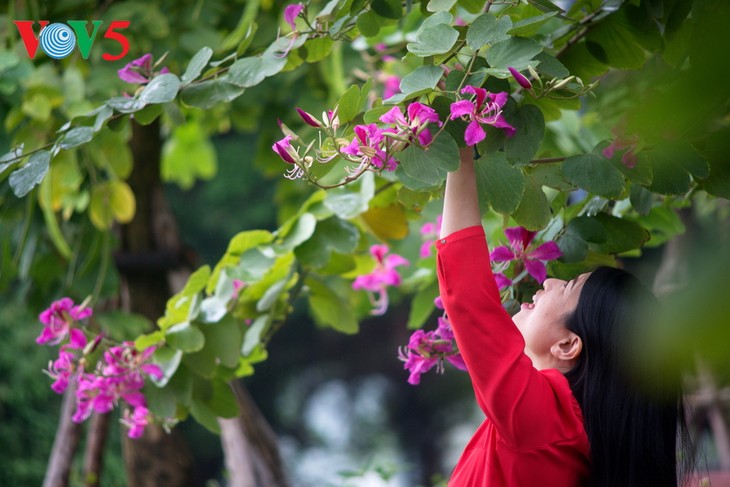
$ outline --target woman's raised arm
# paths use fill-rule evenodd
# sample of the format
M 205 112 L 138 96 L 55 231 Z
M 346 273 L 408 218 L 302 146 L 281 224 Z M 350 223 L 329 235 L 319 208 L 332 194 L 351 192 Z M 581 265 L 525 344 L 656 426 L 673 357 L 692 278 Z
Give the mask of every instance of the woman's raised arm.
M 473 147 L 468 147 L 460 150 L 460 167 L 457 171 L 448 173 L 446 183 L 441 231 L 440 238 L 444 238 L 458 230 L 472 226 L 481 225 L 481 220 L 477 192 L 473 153 Z

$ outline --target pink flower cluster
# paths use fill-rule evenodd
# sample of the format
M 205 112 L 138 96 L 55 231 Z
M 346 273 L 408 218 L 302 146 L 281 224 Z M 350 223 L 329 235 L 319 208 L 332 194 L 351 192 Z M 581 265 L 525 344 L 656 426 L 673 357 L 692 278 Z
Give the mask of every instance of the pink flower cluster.
M 442 216 L 440 215 L 436 218 L 436 222 L 427 222 L 421 226 L 420 231 L 422 238 L 425 239 L 420 248 L 420 252 L 419 254 L 421 258 L 426 258 L 431 256 L 434 243 L 440 234 L 442 221 Z
M 118 70 L 118 76 L 123 81 L 134 84 L 145 84 L 155 77 L 152 53 L 148 53 L 132 61 L 122 68 Z M 167 67 L 162 67 L 158 74 L 168 73 L 169 71 Z
M 490 256 L 492 263 L 503 264 L 500 271 L 493 272 L 499 289 L 503 289 L 513 284 L 513 281 L 503 274 L 512 261 L 517 264 L 515 274 L 518 274 L 524 270 L 537 280 L 540 285 L 545 281 L 547 274 L 545 262 L 559 258 L 563 254 L 555 242 L 550 241 L 535 247 L 532 243 L 537 232 L 529 231 L 522 227 L 512 227 L 504 230 L 509 242 L 509 246 L 498 246 L 491 251 Z
M 410 372 L 408 382 L 412 385 L 418 385 L 422 374 L 436 367 L 437 372 L 443 373 L 445 360 L 461 370 L 466 371 L 466 366 L 456 346 L 453 330 L 445 312 L 438 320 L 438 328 L 433 331 L 418 330 L 411 335 L 408 345 L 399 349 L 399 359 L 404 362 L 404 368 Z M 439 296 L 434 303 L 438 309 L 443 310 L 443 305 Z
M 383 170 L 394 171 L 398 165 L 392 154 L 402 151 L 413 142 L 425 147 L 431 143 L 432 135 L 427 124 L 443 125 L 435 110 L 426 105 L 415 102 L 408 105 L 405 113 L 397 105 L 379 118 L 383 125 L 373 123 L 356 125 L 353 129 L 354 137 L 348 142 L 337 137 L 338 150 L 329 152 L 321 149 L 317 151 L 316 160 L 322 163 L 330 162 L 339 155 L 357 166 L 349 172 L 358 173 L 367 170 L 378 171 Z M 272 149 L 284 162 L 297 166 L 286 174 L 291 180 L 305 175 L 302 166 L 310 167 L 314 159 L 307 154 L 313 143 L 300 155 L 300 151 L 291 145 L 296 138 L 288 133 L 284 138 L 274 143 Z M 297 112 L 305 123 L 313 127 L 330 131 L 329 135 L 335 139 L 339 124 L 335 110 L 323 113 L 323 122 L 298 107 Z
M 159 379 L 163 374 L 159 366 L 147 362 L 155 351 L 153 346 L 141 352 L 137 351 L 132 342 L 110 347 L 104 352 L 102 360 L 94 367 L 88 368 L 89 355 L 102 343 L 102 336 L 98 336 L 90 343 L 82 330 L 74 325 L 92 315 L 92 309 L 81 305 L 76 306 L 70 298 L 63 298 L 52 303 L 50 307 L 38 316 L 44 327 L 36 342 L 40 344 L 59 345 L 68 338 L 68 342 L 61 345 L 58 358 L 50 363 L 46 372 L 54 381 L 51 387 L 54 392 L 62 394 L 72 382 L 76 387 L 76 410 L 72 419 L 76 422 L 84 422 L 93 412 L 108 413 L 123 399 L 134 411 L 131 415 L 127 412 L 122 422 L 129 427 L 128 437 L 139 438 L 150 420 L 145 397 L 141 391 L 148 375 Z
M 465 132 L 465 143 L 471 147 L 485 139 L 486 133 L 482 126 L 489 125 L 503 129 L 507 136 L 512 137 L 517 130 L 506 121 L 502 114 L 502 110 L 508 99 L 508 94 L 504 92 L 493 94 L 482 88 L 466 85 L 460 93 L 473 95 L 474 99 L 463 99 L 450 105 L 450 120 L 461 118 L 469 123 Z
M 337 135 L 339 120 L 336 115 L 337 110 L 323 113 L 322 122 L 302 109 L 296 108 L 303 121 L 310 126 L 324 130 L 332 142 L 326 149 L 320 136 L 319 148 L 315 150 L 315 157 L 308 155 L 316 141 L 311 142 L 300 155 L 301 147 L 294 147 L 291 143 L 299 141 L 299 137 L 284 127 L 285 137 L 273 144 L 272 149 L 283 161 L 294 166 L 285 174 L 290 180 L 304 176 L 315 160 L 321 163 L 330 162 L 339 156 L 358 166 L 348 171 L 359 176 L 366 170 L 379 171 L 394 171 L 397 167 L 397 162 L 393 155 L 416 143 L 421 147 L 427 147 L 434 141 L 428 124 L 443 125 L 436 111 L 427 105 L 417 102 L 408 104 L 405 114 L 400 106 L 395 106 L 378 119 L 383 125 L 374 123 L 357 125 L 353 128 L 354 136 L 349 142 Z M 464 138 L 467 145 L 473 146 L 486 138 L 485 126 L 492 126 L 503 130 L 510 138 L 517 130 L 505 120 L 502 112 L 508 98 L 508 92 L 491 93 L 482 88 L 468 85 L 461 90 L 460 95 L 469 95 L 450 104 L 450 120 L 461 119 L 469 123 L 465 131 Z
M 377 315 L 381 315 L 385 313 L 389 304 L 387 287 L 392 286 L 399 286 L 401 283 L 401 277 L 396 268 L 400 266 L 405 266 L 409 265 L 409 261 L 397 254 L 388 254 L 389 250 L 388 245 L 374 245 L 370 247 L 370 252 L 376 261 L 376 267 L 372 272 L 357 277 L 352 284 L 353 290 L 364 290 L 368 292 L 370 300 L 374 307 L 370 314 Z

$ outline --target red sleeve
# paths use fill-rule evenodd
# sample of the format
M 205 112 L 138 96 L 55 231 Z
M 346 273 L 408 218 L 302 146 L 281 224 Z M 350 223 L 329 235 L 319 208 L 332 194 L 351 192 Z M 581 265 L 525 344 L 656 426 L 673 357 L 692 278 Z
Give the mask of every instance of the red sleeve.
M 439 286 L 445 309 L 454 330 L 458 346 L 467 366 L 478 404 L 493 424 L 501 437 L 513 448 L 534 448 L 557 441 L 563 436 L 567 418 L 573 411 L 566 411 L 563 402 L 544 375 L 534 368 L 530 359 L 524 353 L 524 339 L 503 307 L 492 272 L 484 230 L 481 226 L 473 226 L 455 232 L 436 243 Z

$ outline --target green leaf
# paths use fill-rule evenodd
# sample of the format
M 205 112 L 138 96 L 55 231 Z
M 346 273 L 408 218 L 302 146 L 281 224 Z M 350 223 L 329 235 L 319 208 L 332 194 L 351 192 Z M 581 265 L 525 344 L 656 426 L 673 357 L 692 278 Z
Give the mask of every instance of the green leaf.
M 550 0 L 527 0 L 528 3 L 531 4 L 540 10 L 547 12 L 557 11 L 559 13 L 563 13 L 564 10 Z
M 145 104 L 167 103 L 175 99 L 180 88 L 180 81 L 178 77 L 171 73 L 166 73 L 157 76 L 146 85 L 139 96 L 139 101 Z
M 51 156 L 48 151 L 40 151 L 32 154 L 24 165 L 10 174 L 9 179 L 9 183 L 15 195 L 20 198 L 27 194 L 37 185 L 42 181 L 49 169 Z
M 565 233 L 558 238 L 555 242 L 558 246 L 562 254 L 560 258 L 560 262 L 571 263 L 579 262 L 584 260 L 588 252 L 588 244 L 581 238 L 578 235 L 570 233 Z
M 526 185 L 524 176 L 521 170 L 508 163 L 503 152 L 494 152 L 482 157 L 475 162 L 478 192 L 480 199 L 480 207 L 484 213 L 490 205 L 497 212 L 504 214 L 510 214 L 516 210 L 522 200 Z
M 294 225 L 285 236 L 282 245 L 283 247 L 289 250 L 293 249 L 309 239 L 314 232 L 317 225 L 317 219 L 310 213 L 306 212 L 299 217 Z
M 566 229 L 566 233 L 577 235 L 586 242 L 601 244 L 606 242 L 607 238 L 606 230 L 600 222 L 595 217 L 579 216 L 570 221 Z
M 590 153 L 567 158 L 563 164 L 563 173 L 567 180 L 579 187 L 591 193 L 596 194 L 610 198 L 614 198 L 620 195 L 624 189 L 624 181 L 622 173 L 609 161 L 601 155 L 593 153 Z
M 380 31 L 382 23 L 382 17 L 371 11 L 367 11 L 360 15 L 359 15 L 356 23 L 357 27 L 361 34 L 367 38 L 371 38 L 377 36 Z
M 129 113 L 133 113 L 143 108 L 147 105 L 137 98 L 116 97 L 106 100 L 106 105 L 112 108 L 118 112 L 126 114 Z
M 312 277 L 306 278 L 306 284 L 310 291 L 308 298 L 311 312 L 314 319 L 321 326 L 327 326 L 346 334 L 354 334 L 358 332 L 359 326 L 353 309 L 351 305 L 331 288 L 321 281 Z
M 374 12 L 383 17 L 390 19 L 400 19 L 403 11 L 401 0 L 373 0 L 371 3 L 371 7 Z
M 260 299 L 256 304 L 256 312 L 264 312 L 270 310 L 274 304 L 278 301 L 289 280 L 287 277 L 274 283 L 268 288 Z
M 625 15 L 623 8 L 603 19 L 589 31 L 586 37 L 586 47 L 601 62 L 617 68 L 626 69 L 638 69 L 642 67 L 646 58 L 645 52 L 633 34 L 634 30 Z
M 532 39 L 515 37 L 495 43 L 487 52 L 486 59 L 491 67 L 505 69 L 509 66 L 519 70 L 524 69 L 533 58 L 542 51 L 542 45 Z
M 435 25 L 418 31 L 415 42 L 409 43 L 406 45 L 408 51 L 420 57 L 424 57 L 448 53 L 456 42 L 459 36 L 458 31 L 449 25 L 445 24 L 437 24 Z
M 630 188 L 630 201 L 632 205 L 640 215 L 647 215 L 653 206 L 654 198 L 654 194 L 639 184 L 632 184 Z
M 278 46 L 275 41 L 264 54 L 259 56 L 249 57 L 240 59 L 230 66 L 228 74 L 229 81 L 238 86 L 245 88 L 257 85 L 267 77 L 276 74 L 282 70 L 286 64 L 287 58 L 277 53 Z M 286 38 L 285 42 L 290 42 Z
M 229 384 L 219 379 L 212 382 L 212 397 L 205 402 L 210 408 L 213 413 L 222 418 L 235 418 L 240 412 L 239 406 L 235 396 Z
M 158 380 L 153 377 L 152 380 L 157 386 L 164 387 L 175 373 L 179 366 L 183 355 L 183 352 L 179 350 L 174 350 L 166 345 L 155 350 L 152 358 L 152 362 L 158 365 L 162 369 L 163 377 Z
M 544 163 L 542 164 L 536 164 L 535 167 L 526 168 L 525 170 L 539 185 L 548 187 L 567 192 L 577 189 L 573 185 L 567 182 L 563 176 L 562 165 L 556 164 L 550 164 Z
M 437 138 L 424 150 L 410 144 L 405 150 L 396 155 L 407 176 L 430 185 L 438 184 L 444 180 L 447 172 L 457 170 L 459 163 L 458 145 L 448 133 L 444 132 Z
M 506 15 L 497 20 L 495 16 L 488 13 L 484 13 L 475 19 L 470 25 L 467 31 L 466 40 L 469 47 L 476 51 L 488 44 L 492 44 L 509 39 L 508 31 L 512 28 L 512 22 L 509 16 Z
M 359 113 L 360 105 L 360 88 L 356 85 L 351 85 L 340 98 L 338 104 L 338 114 L 341 123 L 346 123 L 350 121 Z
M 269 324 L 269 316 L 263 315 L 256 318 L 246 331 L 243 342 L 241 352 L 243 356 L 249 356 L 254 349 L 261 343 L 261 336 L 263 332 Z
M 192 81 L 198 78 L 205 67 L 212 57 L 213 51 L 210 47 L 205 46 L 196 53 L 190 61 L 183 76 L 182 74 L 181 81 L 183 86 L 187 85 Z
M 94 137 L 94 129 L 91 127 L 87 127 L 77 127 L 72 129 L 65 133 L 59 143 L 60 149 L 68 149 L 79 146 L 88 142 Z
M 536 34 L 544 24 L 557 15 L 559 11 L 551 11 L 537 16 L 525 18 L 513 24 L 513 28 L 508 31 L 508 34 L 513 36 L 530 37 Z
M 135 121 L 141 125 L 148 125 L 151 123 L 161 115 L 164 109 L 162 104 L 155 104 L 151 105 L 148 105 L 139 111 L 135 112 L 134 117 Z
M 415 97 L 434 89 L 441 78 L 443 74 L 443 68 L 431 65 L 425 65 L 417 68 L 401 80 L 400 87 L 401 93 L 395 95 L 384 101 L 388 103 L 398 103 L 404 100 Z
M 540 62 L 537 70 L 553 78 L 567 78 L 570 74 L 569 70 L 554 56 L 544 51 L 536 55 L 533 59 Z
M 185 364 L 200 375 L 209 379 L 215 376 L 218 364 L 230 368 L 234 368 L 238 366 L 243 338 L 243 334 L 240 323 L 228 314 L 220 322 L 201 328 L 206 340 L 204 346 L 200 351 L 184 355 Z
M 619 218 L 604 213 L 600 213 L 594 217 L 603 225 L 606 232 L 606 242 L 599 246 L 599 251 L 606 254 L 616 254 L 639 248 L 650 238 L 649 232 L 640 225 L 634 222 Z
M 89 217 L 91 221 L 98 229 L 103 230 L 110 228 L 113 222 L 128 223 L 132 220 L 136 211 L 136 201 L 133 192 L 125 181 L 115 180 L 95 185 L 92 190 L 89 206 Z
M 201 350 L 205 343 L 205 337 L 198 327 L 192 325 L 188 322 L 182 322 L 171 327 L 166 331 L 165 338 L 168 344 L 172 347 L 187 353 L 195 352 Z
M 402 239 L 408 236 L 409 231 L 407 218 L 403 206 L 399 203 L 394 203 L 384 207 L 372 207 L 362 214 L 361 217 L 369 229 L 376 237 L 385 241 Z
M 456 0 L 431 0 L 428 2 L 427 9 L 429 12 L 448 11 L 456 4 Z
M 310 265 L 316 267 L 322 267 L 328 263 L 331 251 L 336 251 L 342 253 L 350 253 L 355 250 L 359 240 L 360 234 L 356 226 L 336 216 L 334 216 L 319 223 L 316 231 L 311 239 L 296 249 L 294 254 L 306 265 Z
M 416 293 L 411 303 L 411 307 L 407 324 L 407 329 L 416 329 L 421 328 L 428 318 L 432 315 L 435 308 L 434 301 L 439 294 L 438 281 L 433 281 L 427 286 Z
M 159 330 L 148 334 L 144 334 L 137 337 L 134 342 L 136 350 L 143 351 L 152 346 L 155 346 L 163 342 L 165 335 L 163 331 Z
M 177 183 L 182 189 L 189 189 L 197 179 L 205 180 L 213 178 L 217 171 L 217 158 L 215 149 L 199 123 L 191 119 L 186 123 L 175 127 L 171 136 L 165 143 L 162 150 L 161 173 L 163 181 Z
M 516 130 L 514 136 L 507 138 L 505 144 L 505 150 L 507 158 L 512 164 L 528 164 L 537 152 L 542 142 L 545 131 L 545 123 L 543 115 L 540 109 L 534 105 L 528 104 L 517 109 L 508 121 Z
M 525 190 L 521 201 L 518 207 L 512 214 L 513 219 L 521 226 L 532 231 L 537 231 L 545 227 L 549 223 L 551 218 L 550 205 L 544 192 L 539 184 L 529 175 L 526 179 Z
M 203 109 L 208 109 L 220 102 L 228 102 L 240 96 L 245 90 L 245 89 L 231 82 L 226 76 L 217 79 L 209 80 L 189 85 L 182 90 L 181 97 L 182 101 L 187 105 Z
M 652 182 L 647 188 L 656 193 L 671 195 L 683 194 L 689 190 L 691 184 L 691 180 L 683 161 L 681 154 L 675 153 L 669 148 L 658 147 L 655 150 L 646 152 L 646 160 L 651 168 L 652 176 Z

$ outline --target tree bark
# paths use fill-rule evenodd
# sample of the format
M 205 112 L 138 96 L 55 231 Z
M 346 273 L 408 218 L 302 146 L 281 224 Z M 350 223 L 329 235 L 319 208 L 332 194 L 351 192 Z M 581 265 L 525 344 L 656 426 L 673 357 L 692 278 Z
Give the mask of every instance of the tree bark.
M 221 427 L 221 436 L 230 487 L 286 487 L 287 484 L 279 452 L 275 434 L 247 391 L 240 381 L 233 381 L 231 385 L 238 402 L 241 412 L 238 417 L 229 419 L 219 418 L 219 423 Z
M 84 487 L 98 487 L 100 484 L 103 462 L 103 456 L 108 435 L 111 415 L 109 413 L 105 414 L 101 414 L 95 413 L 92 417 L 87 433 L 87 437 L 84 458 Z
M 75 386 L 72 380 L 64 394 L 59 420 L 59 424 L 52 449 L 48 467 L 44 478 L 43 487 L 68 487 L 71 464 L 79 442 L 81 425 L 73 422 L 72 419 L 75 407 Z
M 134 162 L 134 168 L 128 181 L 136 199 L 136 210 L 134 219 L 128 224 L 121 226 L 121 250 L 114 258 L 121 277 L 122 309 L 141 314 L 154 321 L 164 313 L 166 302 L 171 294 L 168 282 L 168 273 L 183 264 L 181 253 L 182 246 L 174 217 L 165 199 L 160 173 L 161 138 L 159 120 L 147 126 L 132 123 L 132 138 L 130 143 Z M 168 435 L 159 425 L 148 425 L 142 438 L 131 440 L 123 434 L 123 449 L 127 473 L 127 486 L 132 487 L 185 487 L 193 485 L 193 458 L 184 437 L 175 429 Z

